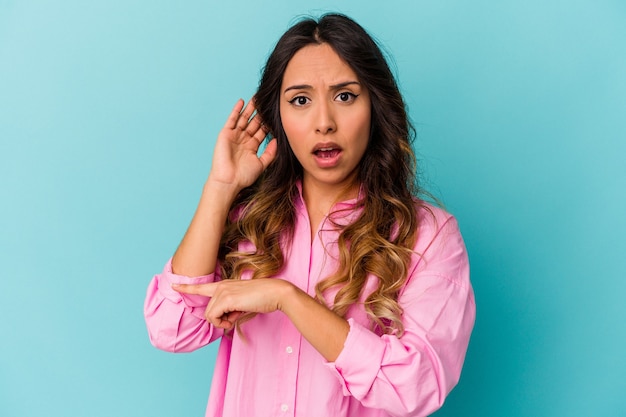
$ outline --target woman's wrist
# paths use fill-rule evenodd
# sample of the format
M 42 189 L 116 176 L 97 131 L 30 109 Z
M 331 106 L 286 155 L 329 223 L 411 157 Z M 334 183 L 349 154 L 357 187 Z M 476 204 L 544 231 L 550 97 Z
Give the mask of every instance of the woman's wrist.
M 294 302 L 298 296 L 302 296 L 303 291 L 290 282 L 285 280 L 281 280 L 281 287 L 278 292 L 277 309 L 278 310 L 286 314 L 290 309 L 290 303 Z
M 235 184 L 222 182 L 223 181 L 215 180 L 210 175 L 203 187 L 203 195 L 208 195 L 214 198 L 218 198 L 223 199 L 229 202 L 229 208 L 232 203 L 242 188 Z
M 348 321 L 337 315 L 327 307 L 301 289 L 288 282 L 280 292 L 278 309 L 285 314 L 309 343 L 328 361 L 333 362 L 342 350 L 350 328 Z

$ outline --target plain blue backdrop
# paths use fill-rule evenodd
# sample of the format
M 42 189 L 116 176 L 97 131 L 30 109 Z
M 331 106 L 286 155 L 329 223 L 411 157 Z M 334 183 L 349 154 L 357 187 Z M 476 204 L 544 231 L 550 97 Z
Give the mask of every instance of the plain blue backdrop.
M 0 277 L 0 415 L 6 417 L 203 416 L 216 352 L 213 346 L 191 354 L 174 355 L 155 350 L 148 342 L 142 312 L 146 284 L 174 251 L 191 218 L 210 163 L 215 138 L 235 100 L 253 95 L 264 60 L 276 40 L 298 15 L 334 10 L 349 14 L 376 36 L 390 56 L 415 125 L 423 182 L 458 217 L 470 254 L 479 314 L 461 381 L 437 416 L 625 416 L 626 407 L 626 1 L 520 1 L 274 1 L 22 1 L 0 0 Z

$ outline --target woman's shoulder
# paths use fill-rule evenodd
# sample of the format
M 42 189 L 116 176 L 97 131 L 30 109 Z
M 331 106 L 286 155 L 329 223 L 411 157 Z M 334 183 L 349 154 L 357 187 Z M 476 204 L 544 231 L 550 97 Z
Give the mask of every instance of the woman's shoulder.
M 441 207 L 425 200 L 415 199 L 414 202 L 415 211 L 416 211 L 419 228 L 431 228 L 438 229 L 445 225 L 448 221 L 457 222 L 453 215 Z
M 435 242 L 440 242 L 440 244 L 453 245 L 464 245 L 458 223 L 455 217 L 443 208 L 422 200 L 415 200 L 415 207 L 418 223 L 416 244 L 415 245 L 415 252 L 424 254 Z

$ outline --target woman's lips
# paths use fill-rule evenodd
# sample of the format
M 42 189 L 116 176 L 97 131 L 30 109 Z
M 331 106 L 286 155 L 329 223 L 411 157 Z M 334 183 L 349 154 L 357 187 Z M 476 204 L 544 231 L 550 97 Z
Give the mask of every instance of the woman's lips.
M 313 151 L 314 159 L 317 165 L 321 168 L 331 168 L 335 166 L 339 163 L 342 152 L 342 149 L 337 145 L 333 143 L 326 143 L 322 144 L 318 144 Z

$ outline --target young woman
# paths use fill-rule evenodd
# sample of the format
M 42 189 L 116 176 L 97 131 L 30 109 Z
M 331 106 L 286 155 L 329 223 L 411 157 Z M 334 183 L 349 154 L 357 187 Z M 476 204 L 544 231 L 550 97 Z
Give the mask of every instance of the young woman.
M 282 36 L 268 60 L 256 95 L 246 106 L 240 99 L 217 138 L 212 166 L 197 209 L 188 230 L 170 262 L 150 283 L 145 304 L 145 315 L 151 341 L 156 347 L 173 352 L 189 352 L 221 339 L 206 416 L 422 416 L 437 410 L 459 378 L 476 313 L 466 251 L 455 218 L 418 198 L 410 127 L 402 98 L 386 62 L 375 42 L 358 24 L 343 15 L 329 14 L 316 21 L 308 19 L 297 23 Z M 257 151 L 267 136 L 272 137 L 259 157 Z

